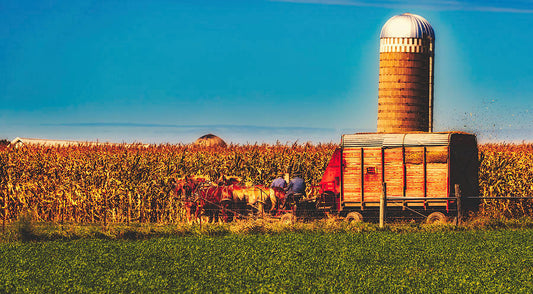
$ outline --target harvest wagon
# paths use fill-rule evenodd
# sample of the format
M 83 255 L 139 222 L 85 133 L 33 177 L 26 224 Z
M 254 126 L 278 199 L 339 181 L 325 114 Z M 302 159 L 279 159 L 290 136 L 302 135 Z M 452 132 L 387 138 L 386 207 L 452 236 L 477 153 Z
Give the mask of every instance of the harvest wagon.
M 392 217 L 426 218 L 429 222 L 444 221 L 451 217 L 460 216 L 462 212 L 475 210 L 479 204 L 478 194 L 479 190 L 478 175 L 479 164 L 477 142 L 475 135 L 461 132 L 435 133 L 420 133 L 399 134 L 381 133 L 367 133 L 343 135 L 340 147 L 335 150 L 321 179 L 318 196 L 306 198 L 302 194 L 288 205 L 281 205 L 273 190 L 263 186 L 244 187 L 222 181 L 217 185 L 205 187 L 201 185 L 189 190 L 189 194 L 199 201 L 204 203 L 197 206 L 211 205 L 210 210 L 203 210 L 211 214 L 222 215 L 224 219 L 231 220 L 235 216 L 275 217 L 287 221 L 302 219 L 322 218 L 328 215 L 336 215 L 352 220 L 372 219 L 385 210 Z
M 317 210 L 335 214 L 352 219 L 375 218 L 379 211 L 380 197 L 385 197 L 386 209 L 391 216 L 403 216 L 428 217 L 429 221 L 440 220 L 454 216 L 466 210 L 476 210 L 480 200 L 466 197 L 479 194 L 478 175 L 479 162 L 476 135 L 459 132 L 448 132 L 446 133 L 410 133 L 400 134 L 366 133 L 343 135 L 341 145 L 332 156 L 320 184 L 321 193 L 317 200 Z

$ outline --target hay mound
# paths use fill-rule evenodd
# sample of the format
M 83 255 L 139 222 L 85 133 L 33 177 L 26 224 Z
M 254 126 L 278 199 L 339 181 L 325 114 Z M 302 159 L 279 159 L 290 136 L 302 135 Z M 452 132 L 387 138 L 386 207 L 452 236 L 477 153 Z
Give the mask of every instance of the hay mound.
M 212 134 L 207 134 L 197 139 L 193 144 L 194 145 L 205 147 L 227 147 L 227 146 L 226 142 L 217 136 Z

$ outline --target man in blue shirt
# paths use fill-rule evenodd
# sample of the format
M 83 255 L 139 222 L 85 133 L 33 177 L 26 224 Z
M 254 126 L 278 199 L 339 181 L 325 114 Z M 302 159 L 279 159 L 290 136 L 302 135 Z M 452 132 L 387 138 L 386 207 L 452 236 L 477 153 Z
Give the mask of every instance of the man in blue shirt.
M 305 197 L 305 191 L 306 187 L 305 182 L 301 177 L 301 173 L 295 173 L 295 174 L 294 178 L 290 180 L 288 187 L 286 189 L 286 195 L 285 208 L 288 209 L 290 205 L 300 199 L 295 199 L 295 194 L 301 194 L 302 197 Z
M 272 188 L 276 190 L 280 190 L 279 189 L 283 190 L 287 187 L 287 183 L 286 182 L 283 178 L 283 173 L 280 173 L 276 179 L 271 183 L 270 188 Z
M 287 187 L 287 183 L 283 177 L 284 173 L 279 173 L 277 178 L 271 183 L 270 188 L 274 189 L 274 194 L 276 198 L 276 202 L 275 207 L 276 210 L 280 208 L 278 207 L 283 204 L 285 200 L 285 190 Z

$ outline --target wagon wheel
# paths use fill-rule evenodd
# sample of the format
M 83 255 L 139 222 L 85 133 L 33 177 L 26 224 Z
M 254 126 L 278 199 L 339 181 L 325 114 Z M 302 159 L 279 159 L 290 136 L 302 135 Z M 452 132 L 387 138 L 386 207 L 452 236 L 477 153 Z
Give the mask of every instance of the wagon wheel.
M 220 212 L 220 217 L 219 217 L 223 222 L 228 223 L 226 222 L 231 222 L 233 219 L 233 214 L 229 211 L 223 208 L 222 208 Z
M 221 218 L 223 222 L 229 222 L 233 221 L 234 216 L 234 212 L 230 209 L 227 208 L 230 207 L 231 203 L 232 202 L 228 199 L 222 199 L 220 203 L 220 218 Z
M 351 212 L 349 213 L 348 213 L 345 219 L 346 221 L 350 223 L 353 222 L 361 222 L 363 221 L 363 217 L 361 213 L 357 212 Z
M 448 220 L 446 216 L 443 213 L 439 212 L 433 212 L 427 217 L 426 222 L 428 224 L 446 224 Z
M 280 221 L 285 224 L 294 224 L 296 222 L 296 218 L 294 214 L 292 213 L 286 213 L 281 217 Z

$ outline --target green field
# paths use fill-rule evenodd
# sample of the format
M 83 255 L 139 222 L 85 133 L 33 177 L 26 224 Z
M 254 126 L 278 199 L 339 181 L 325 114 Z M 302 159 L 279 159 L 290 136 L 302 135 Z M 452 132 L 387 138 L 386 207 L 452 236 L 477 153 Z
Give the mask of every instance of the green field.
M 130 240 L 83 239 L 68 241 L 61 240 L 41 242 L 11 242 L 0 244 L 0 292 L 169 292 L 304 292 L 403 293 L 407 292 L 426 293 L 434 292 L 445 293 L 533 293 L 533 229 L 507 229 L 503 230 L 489 230 L 418 232 L 393 232 L 387 231 L 328 233 L 232 234 L 221 236 L 200 235 Z

